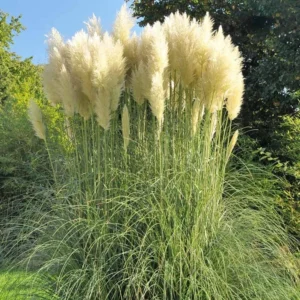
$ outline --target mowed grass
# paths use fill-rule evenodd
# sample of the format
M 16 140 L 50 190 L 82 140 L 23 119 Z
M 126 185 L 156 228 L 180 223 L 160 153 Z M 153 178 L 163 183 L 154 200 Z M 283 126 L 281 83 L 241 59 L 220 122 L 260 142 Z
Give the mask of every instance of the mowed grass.
M 20 271 L 0 271 L 0 300 L 11 300 L 44 299 L 53 299 L 53 297 L 47 296 L 44 291 L 42 292 L 33 287 L 36 280 L 40 280 L 36 274 L 32 273 L 28 273 Z

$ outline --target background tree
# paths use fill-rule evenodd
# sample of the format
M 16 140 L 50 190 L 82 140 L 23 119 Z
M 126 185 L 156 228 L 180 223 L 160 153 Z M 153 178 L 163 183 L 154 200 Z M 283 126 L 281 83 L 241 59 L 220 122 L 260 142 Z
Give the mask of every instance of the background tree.
M 9 98 L 16 98 L 25 102 L 31 97 L 39 98 L 42 94 L 42 90 L 40 82 L 40 77 L 41 67 L 36 66 L 32 63 L 30 58 L 23 60 L 13 52 L 11 51 L 10 47 L 13 43 L 14 37 L 21 32 L 24 28 L 20 22 L 21 16 L 15 17 L 11 17 L 6 13 L 5 13 L 0 10 L 0 103 L 2 104 Z
M 46 176 L 48 169 L 47 160 L 44 160 L 44 168 L 40 161 L 46 156 L 40 142 L 36 140 L 32 133 L 32 129 L 27 117 L 27 103 L 32 97 L 42 103 L 44 99 L 40 75 L 43 66 L 36 66 L 32 63 L 31 58 L 22 59 L 10 50 L 13 43 L 14 37 L 24 29 L 20 21 L 20 17 L 14 17 L 0 11 L 0 217 L 1 221 L 0 228 L 1 235 L 7 230 L 11 230 L 5 225 L 9 215 L 17 215 L 24 210 L 28 202 L 26 199 L 30 197 L 36 189 L 41 189 L 41 177 Z M 1 239 L 0 240 L 0 266 L 3 253 Z

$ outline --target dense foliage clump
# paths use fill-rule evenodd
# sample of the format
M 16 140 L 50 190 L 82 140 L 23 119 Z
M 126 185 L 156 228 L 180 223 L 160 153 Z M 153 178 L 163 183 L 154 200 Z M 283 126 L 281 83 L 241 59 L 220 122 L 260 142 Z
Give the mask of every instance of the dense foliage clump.
M 0 137 L 5 147 L 0 151 L 2 167 L 1 190 L 5 200 L 1 205 L 1 262 L 16 269 L 21 268 L 31 275 L 29 285 L 20 272 L 19 284 L 27 289 L 16 293 L 16 299 L 24 292 L 28 297 L 56 299 L 268 299 L 299 299 L 299 263 L 291 251 L 294 245 L 285 230 L 281 216 L 277 213 L 278 203 L 285 209 L 281 196 L 288 188 L 285 181 L 279 181 L 266 168 L 248 163 L 251 157 L 262 162 L 272 162 L 273 171 L 289 173 L 297 179 L 297 164 L 286 163 L 281 151 L 274 156 L 264 148 L 254 151 L 254 140 L 241 137 L 234 122 L 239 118 L 244 96 L 244 82 L 241 53 L 220 26 L 216 31 L 209 13 L 199 21 L 179 12 L 170 15 L 161 22 L 155 22 L 138 35 L 130 33 L 135 21 L 124 5 L 117 17 L 111 34 L 103 31 L 99 20 L 94 15 L 86 24 L 86 29 L 77 33 L 69 41 L 64 41 L 57 30 L 53 29 L 48 40 L 49 63 L 43 68 L 42 77 L 45 92 L 51 107 L 40 93 L 40 81 L 34 90 L 32 85 L 41 69 L 31 66 L 36 73 L 24 81 L 29 89 L 13 94 L 13 84 L 1 108 Z M 282 147 L 293 146 L 287 154 L 291 162 L 299 159 L 293 148 L 297 143 L 295 128 L 283 137 L 285 128 L 292 128 L 298 119 L 285 118 L 277 133 Z M 235 148 L 248 159 L 247 163 L 232 155 Z M 13 289 L 0 287 L 0 292 L 10 293 Z M 287 220 L 295 229 L 297 224 Z
M 290 140 L 297 140 L 297 132 L 299 132 L 299 103 L 300 63 L 300 6 L 298 2 L 293 0 L 267 0 L 257 1 L 253 0 L 239 1 L 183 0 L 167 1 L 139 0 L 132 3 L 134 15 L 139 18 L 139 25 L 153 24 L 157 20 L 162 21 L 166 15 L 177 10 L 187 13 L 190 17 L 198 19 L 203 17 L 208 11 L 215 20 L 215 29 L 222 25 L 224 32 L 232 37 L 233 42 L 238 46 L 244 58 L 243 73 L 246 85 L 244 103 L 237 122 L 245 128 L 246 135 L 252 139 L 248 146 L 252 145 L 247 156 L 266 166 L 283 181 L 281 185 L 281 192 L 278 196 L 282 214 L 284 215 L 291 233 L 299 239 L 300 226 L 294 220 L 299 220 L 300 213 L 299 204 L 299 184 L 298 171 L 299 157 L 291 156 L 291 152 L 299 153 L 297 143 Z M 292 143 L 286 143 L 287 138 Z

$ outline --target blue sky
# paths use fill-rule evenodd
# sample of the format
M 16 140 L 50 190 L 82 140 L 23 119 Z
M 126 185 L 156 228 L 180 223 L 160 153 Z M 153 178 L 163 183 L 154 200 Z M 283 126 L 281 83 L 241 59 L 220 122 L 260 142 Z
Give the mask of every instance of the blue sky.
M 22 15 L 21 22 L 27 29 L 14 39 L 14 45 L 10 48 L 24 59 L 33 55 L 33 62 L 37 64 L 47 62 L 47 57 L 45 40 L 52 27 L 55 27 L 62 35 L 66 39 L 70 38 L 76 31 L 81 30 L 84 26 L 83 22 L 87 21 L 90 16 L 94 13 L 97 17 L 100 17 L 102 26 L 105 30 L 111 30 L 116 14 L 124 2 L 124 0 L 0 0 L 0 10 L 15 16 Z

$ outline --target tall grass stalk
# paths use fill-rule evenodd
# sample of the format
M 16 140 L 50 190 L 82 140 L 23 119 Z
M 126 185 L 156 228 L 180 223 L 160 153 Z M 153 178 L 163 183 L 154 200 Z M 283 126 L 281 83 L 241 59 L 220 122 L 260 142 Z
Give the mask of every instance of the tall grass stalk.
M 130 38 L 130 17 L 123 6 L 115 26 L 113 36 L 101 33 L 96 22 L 88 23 L 89 33 L 78 32 L 71 41 L 64 43 L 57 31 L 53 31 L 49 43 L 49 63 L 45 72 L 45 84 L 50 102 L 60 102 L 68 117 L 72 136 L 69 140 L 71 151 L 64 154 L 64 174 L 58 178 L 52 198 L 43 200 L 40 207 L 33 207 L 26 212 L 26 221 L 23 227 L 27 235 L 36 241 L 27 254 L 27 266 L 38 265 L 38 274 L 47 276 L 54 295 L 61 299 L 288 299 L 296 297 L 294 268 L 289 259 L 288 241 L 276 212 L 271 208 L 262 188 L 256 189 L 257 184 L 243 168 L 226 180 L 228 158 L 234 146 L 232 142 L 231 121 L 238 114 L 242 101 L 243 80 L 241 76 L 241 58 L 239 52 L 223 34 L 221 29 L 212 33 L 212 22 L 208 15 L 199 23 L 177 13 L 165 19 L 165 23 L 147 27 L 141 37 Z M 130 130 L 122 130 L 122 109 L 126 104 L 130 117 Z M 89 118 L 82 110 L 82 99 L 86 99 L 94 110 Z M 196 127 L 193 121 L 193 108 L 196 101 L 200 101 Z M 60 83 L 61 69 L 65 80 L 65 87 Z M 136 49 L 134 56 L 128 49 Z M 53 165 L 58 163 L 52 155 Z M 56 94 L 64 88 L 64 94 Z M 117 28 L 124 22 L 124 28 Z

